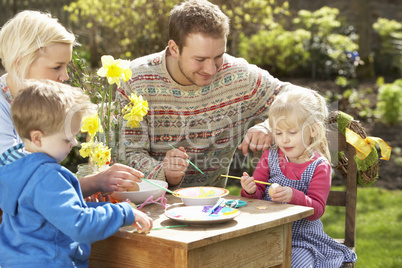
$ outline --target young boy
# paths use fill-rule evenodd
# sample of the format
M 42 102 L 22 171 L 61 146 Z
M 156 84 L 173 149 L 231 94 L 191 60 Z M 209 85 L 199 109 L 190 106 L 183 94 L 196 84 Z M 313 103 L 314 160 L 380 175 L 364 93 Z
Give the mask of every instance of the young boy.
M 143 213 L 134 209 L 126 202 L 116 204 L 106 203 L 86 203 L 83 198 L 77 178 L 73 174 L 57 163 L 63 160 L 77 143 L 75 137 L 80 130 L 82 116 L 92 108 L 89 98 L 77 88 L 51 81 L 43 80 L 39 81 L 30 81 L 26 88 L 21 91 L 11 104 L 11 112 L 16 130 L 24 143 L 10 148 L 0 158 L 0 206 L 3 211 L 3 221 L 0 226 L 0 267 L 87 267 L 91 243 L 104 239 L 114 234 L 120 227 L 137 223 L 139 232 L 148 232 L 152 227 L 152 220 Z

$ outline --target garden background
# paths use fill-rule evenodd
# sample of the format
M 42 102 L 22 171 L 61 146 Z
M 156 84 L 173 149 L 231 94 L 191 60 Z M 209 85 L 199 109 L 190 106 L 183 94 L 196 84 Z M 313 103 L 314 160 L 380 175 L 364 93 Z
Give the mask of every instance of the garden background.
M 231 31 L 228 42 L 228 54 L 245 58 L 250 62 L 266 69 L 278 79 L 319 90 L 333 107 L 348 113 L 360 120 L 368 135 L 383 138 L 392 148 L 391 160 L 387 161 L 381 160 L 379 178 L 371 188 L 358 188 L 357 242 L 356 249 L 359 258 L 356 267 L 402 267 L 402 210 L 400 206 L 402 199 L 402 141 L 399 137 L 402 127 L 402 0 L 339 0 L 335 1 L 323 0 L 210 0 L 220 6 L 231 19 Z M 19 11 L 26 9 L 49 11 L 77 35 L 80 46 L 75 48 L 78 58 L 83 60 L 94 73 L 99 68 L 101 56 L 106 54 L 123 59 L 132 59 L 164 49 L 168 41 L 166 26 L 170 9 L 181 1 L 141 0 L 58 0 L 0 0 L 0 26 Z M 257 155 L 250 154 L 246 159 L 237 151 L 231 166 L 231 175 L 239 175 L 243 171 L 252 172 L 256 164 Z M 342 231 L 341 210 L 330 208 L 322 218 L 327 232 L 332 236 Z M 78 163 L 84 162 L 75 149 L 63 163 L 74 172 Z M 229 181 L 232 195 L 238 193 L 238 181 Z M 333 177 L 334 187 L 340 183 L 340 178 Z M 0 75 L 5 71 L 0 68 Z

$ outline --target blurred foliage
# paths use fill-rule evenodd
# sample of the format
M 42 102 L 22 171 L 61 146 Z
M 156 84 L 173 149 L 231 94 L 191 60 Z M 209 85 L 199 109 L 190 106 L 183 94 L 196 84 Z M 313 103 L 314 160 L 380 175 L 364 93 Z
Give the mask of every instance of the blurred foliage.
M 397 165 L 400 167 L 402 167 L 402 148 L 400 147 L 393 147 L 392 149 L 392 153 L 393 157 L 392 158 L 396 164 Z
M 228 40 L 228 45 L 231 55 L 238 55 L 238 48 L 241 41 L 240 37 L 244 35 L 248 37 L 261 31 L 267 30 L 279 24 L 286 24 L 290 15 L 288 1 L 284 1 L 281 5 L 281 1 L 271 0 L 250 0 L 246 1 L 242 0 L 211 0 L 211 2 L 220 6 L 222 10 L 230 19 L 230 34 Z
M 358 46 L 356 42 L 357 38 L 354 27 L 348 26 L 347 28 L 339 17 L 338 19 L 339 10 L 335 8 L 324 7 L 314 12 L 303 10 L 299 11 L 297 16 L 291 24 L 285 26 L 272 23 L 269 29 L 260 31 L 249 38 L 243 35 L 240 44 L 240 56 L 245 58 L 251 62 L 278 73 L 282 75 L 290 75 L 294 74 L 305 75 L 311 68 L 311 74 L 313 78 L 319 77 L 329 78 L 335 75 L 343 75 L 347 77 L 354 77 L 359 59 L 355 57 L 348 57 L 347 52 L 352 52 L 357 50 Z
M 356 66 L 362 63 L 358 55 L 357 30 L 354 26 L 347 25 L 336 8 L 324 7 L 315 11 L 300 10 L 295 18 L 289 11 L 289 2 L 281 0 L 210 0 L 219 6 L 230 19 L 230 34 L 228 40 L 228 50 L 231 55 L 243 57 L 255 64 L 268 69 L 276 75 L 293 76 L 305 76 L 310 74 L 312 78 L 333 78 L 337 76 L 356 77 Z M 175 5 L 180 4 L 182 0 L 157 0 L 153 1 L 139 0 L 77 0 L 64 7 L 70 14 L 71 21 L 77 25 L 75 32 L 77 34 L 92 68 L 99 67 L 100 55 L 108 54 L 118 58 L 135 58 L 160 51 L 167 46 L 168 38 L 168 20 L 170 11 Z M 381 73 L 394 73 L 402 70 L 402 31 L 402 24 L 396 21 L 380 18 L 372 26 L 380 35 L 382 44 L 376 53 L 376 69 Z
M 364 121 L 368 121 L 372 119 L 374 115 L 373 113 L 373 109 L 371 107 L 371 102 L 366 96 L 369 94 L 373 94 L 374 92 L 371 88 L 367 88 L 360 90 L 355 89 L 357 88 L 350 88 L 352 89 L 348 89 L 343 92 L 342 97 L 346 99 L 349 107 L 348 108 L 352 110 L 352 114 L 357 114 L 359 118 L 359 119 L 363 119 Z M 345 110 L 347 109 L 342 109 Z
M 310 74 L 312 78 L 333 78 L 337 76 L 356 77 L 356 66 L 362 63 L 357 53 L 358 47 L 357 43 L 358 37 L 356 28 L 346 24 L 336 8 L 324 7 L 315 11 L 300 10 L 295 18 L 289 11 L 289 2 L 281 0 L 210 0 L 215 4 L 219 5 L 223 11 L 230 19 L 230 34 L 228 40 L 228 50 L 231 55 L 244 57 L 252 63 L 268 69 L 276 75 L 291 76 L 305 76 Z M 139 0 L 77 0 L 64 7 L 70 14 L 71 21 L 81 27 L 74 27 L 88 59 L 92 68 L 99 67 L 100 55 L 108 54 L 118 58 L 127 58 L 132 59 L 160 51 L 167 46 L 168 38 L 168 20 L 170 11 L 175 5 L 180 4 L 182 0 L 157 0 L 153 1 Z M 374 66 L 382 72 L 391 69 L 392 73 L 402 68 L 401 44 L 402 36 L 402 24 L 396 21 L 379 18 L 373 26 L 380 36 L 382 41 L 382 47 L 376 52 L 378 63 Z M 391 65 L 384 64 L 384 58 L 393 61 Z
M 374 58 L 376 59 L 375 64 L 377 72 L 384 73 L 398 73 L 402 76 L 402 23 L 398 22 L 394 20 L 390 20 L 383 18 L 378 18 L 376 22 L 373 25 L 374 30 L 380 35 L 381 41 L 381 47 L 377 49 L 376 53 L 379 54 Z
M 297 17 L 293 20 L 295 26 L 310 32 L 310 39 L 305 42 L 306 46 L 306 50 L 310 52 L 309 65 L 312 66 L 312 78 L 319 77 L 329 78 L 335 75 L 342 75 L 347 77 L 351 77 L 355 76 L 355 65 L 347 57 L 346 52 L 358 50 L 357 39 L 354 27 L 345 26 L 344 19 L 339 17 L 339 9 L 327 7 L 323 7 L 313 12 L 304 10 L 300 10 Z
M 169 12 L 178 1 L 169 0 L 161 1 L 131 0 L 77 0 L 64 8 L 71 13 L 70 18 L 73 22 L 81 25 L 85 25 L 86 35 L 79 33 L 79 36 L 89 36 L 89 40 L 84 43 L 89 43 L 92 49 L 96 48 L 98 51 L 92 51 L 92 56 L 106 54 L 112 55 L 117 58 L 134 58 L 162 50 L 167 44 L 167 30 Z
M 309 51 L 306 51 L 303 43 L 310 38 L 310 33 L 303 29 L 292 31 L 286 31 L 279 24 L 276 27 L 270 30 L 262 30 L 248 38 L 243 33 L 240 38 L 239 56 L 244 58 L 250 62 L 266 69 L 272 72 L 282 75 L 288 75 L 308 61 L 310 55 Z
M 70 13 L 70 19 L 77 24 L 86 26 L 82 34 L 78 32 L 79 37 L 86 36 L 90 38 L 82 44 L 89 44 L 92 58 L 98 55 L 107 54 L 122 58 L 134 58 L 160 51 L 168 44 L 168 19 L 170 11 L 175 5 L 182 2 L 178 0 L 151 1 L 141 0 L 77 0 L 64 8 Z M 236 54 L 237 40 L 238 34 L 244 31 L 254 33 L 272 24 L 275 15 L 279 21 L 282 15 L 288 15 L 288 3 L 286 2 L 282 5 L 277 4 L 275 0 L 264 1 L 260 0 L 250 0 L 245 2 L 241 0 L 218 0 L 210 2 L 218 4 L 231 20 L 230 28 L 231 32 L 228 43 L 232 50 L 232 54 Z
M 367 122 L 374 120 L 374 112 L 373 108 L 376 106 L 370 100 L 370 96 L 374 97 L 375 93 L 373 89 L 368 87 L 358 89 L 358 79 L 350 79 L 340 76 L 335 79 L 336 84 L 340 86 L 342 90 L 342 93 L 337 93 L 329 91 L 325 92 L 325 97 L 328 103 L 337 103 L 337 109 L 345 112 L 349 114 L 359 120 Z
M 383 84 L 379 89 L 377 100 L 376 114 L 381 121 L 389 125 L 395 125 L 402 121 L 402 79 L 396 79 L 393 83 Z

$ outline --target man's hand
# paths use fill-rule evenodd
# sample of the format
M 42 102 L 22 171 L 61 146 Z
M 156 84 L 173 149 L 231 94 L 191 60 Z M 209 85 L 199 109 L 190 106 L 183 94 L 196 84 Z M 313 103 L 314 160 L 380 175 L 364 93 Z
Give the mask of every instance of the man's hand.
M 179 149 L 173 149 L 168 151 L 163 161 L 163 168 L 165 175 L 166 179 L 170 186 L 174 186 L 180 183 L 184 176 L 186 171 L 189 164 L 186 160 L 188 157 L 183 147 L 179 147 Z
M 247 156 L 248 152 L 248 147 L 250 147 L 250 150 L 254 152 L 256 151 L 268 149 L 271 144 L 273 143 L 274 139 L 274 138 L 271 132 L 270 132 L 264 127 L 257 125 L 248 130 L 242 142 L 238 147 L 238 149 L 242 151 L 243 155 Z

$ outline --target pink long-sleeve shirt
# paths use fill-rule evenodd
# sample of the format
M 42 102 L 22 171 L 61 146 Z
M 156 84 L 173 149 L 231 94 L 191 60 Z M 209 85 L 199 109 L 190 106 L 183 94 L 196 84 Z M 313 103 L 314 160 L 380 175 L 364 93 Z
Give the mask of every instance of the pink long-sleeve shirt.
M 331 185 L 331 165 L 326 161 L 322 161 L 316 168 L 308 188 L 307 195 L 306 195 L 301 191 L 294 189 L 292 198 L 288 204 L 292 204 L 311 207 L 314 208 L 314 214 L 305 219 L 313 221 L 320 218 L 324 214 L 326 202 L 328 197 Z M 283 152 L 279 150 L 279 164 L 282 172 L 288 179 L 295 180 L 300 180 L 303 173 L 308 166 L 315 160 L 321 156 L 317 152 L 314 156 L 311 160 L 301 164 L 294 163 L 287 161 L 287 160 Z M 266 150 L 263 154 L 259 162 L 253 175 L 255 181 L 256 180 L 267 182 L 269 178 L 270 171 L 268 161 L 269 150 Z M 257 183 L 257 191 L 250 196 L 243 188 L 240 196 L 257 199 L 261 199 L 265 196 L 266 185 Z

